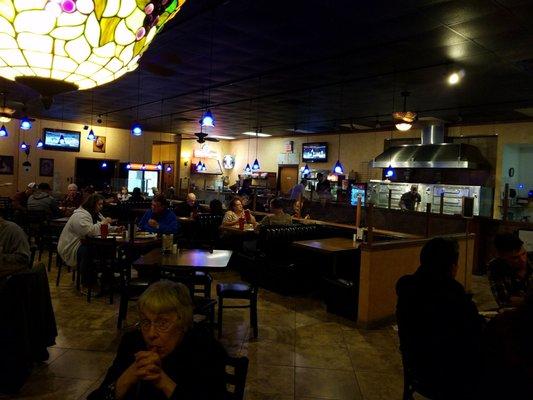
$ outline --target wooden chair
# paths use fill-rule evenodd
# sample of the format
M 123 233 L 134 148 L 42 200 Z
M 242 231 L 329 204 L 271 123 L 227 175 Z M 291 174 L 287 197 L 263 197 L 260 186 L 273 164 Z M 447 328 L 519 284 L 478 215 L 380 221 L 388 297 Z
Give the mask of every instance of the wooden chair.
M 228 356 L 226 362 L 225 376 L 226 384 L 226 395 L 225 399 L 230 400 L 242 400 L 244 397 L 244 393 L 249 361 L 247 357 L 232 357 Z
M 112 285 L 115 271 L 116 272 L 120 273 L 119 260 L 117 257 L 117 245 L 116 238 L 112 237 L 107 239 L 97 238 L 87 238 L 83 240 L 83 244 L 89 247 L 88 255 L 89 253 L 91 256 L 92 266 L 97 274 L 101 274 L 101 280 L 105 283 Z M 113 304 L 113 288 L 109 287 L 109 298 L 110 304 Z M 92 293 L 92 289 L 88 287 L 87 294 L 87 302 L 91 302 Z M 78 270 L 78 277 L 80 273 Z
M 137 301 L 140 295 L 147 289 L 151 282 L 146 279 L 138 278 L 132 278 L 131 273 L 131 263 L 127 263 L 122 266 L 120 276 L 120 300 L 118 317 L 117 322 L 117 329 L 122 329 L 123 323 L 126 320 L 128 308 L 128 303 L 131 301 Z
M 195 271 L 191 269 L 161 268 L 160 273 L 161 279 L 167 279 L 173 281 L 182 283 L 188 287 L 191 294 L 194 310 L 194 314 L 204 316 L 209 328 L 211 331 L 214 326 L 214 318 L 216 301 L 210 297 L 212 279 L 210 275 L 206 273 Z
M 257 295 L 258 291 L 257 287 L 244 282 L 233 282 L 229 283 L 218 283 L 216 288 L 218 299 L 218 338 L 221 338 L 222 334 L 222 326 L 223 308 L 250 308 L 250 323 L 253 329 L 254 338 L 257 338 L 258 334 L 257 307 Z M 245 305 L 224 305 L 224 299 L 245 299 L 249 300 L 249 303 Z

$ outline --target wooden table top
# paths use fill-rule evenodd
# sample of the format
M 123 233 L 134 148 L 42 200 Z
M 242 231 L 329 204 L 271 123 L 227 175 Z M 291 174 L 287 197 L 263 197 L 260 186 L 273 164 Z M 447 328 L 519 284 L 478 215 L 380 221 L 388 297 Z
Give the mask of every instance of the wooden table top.
M 358 248 L 360 244 L 359 242 L 354 242 L 351 238 L 337 237 L 331 237 L 333 238 L 315 239 L 311 240 L 295 241 L 292 244 L 297 247 L 303 248 L 325 253 L 331 253 L 345 251 L 352 251 Z
M 227 267 L 232 254 L 232 250 L 216 250 L 211 251 L 202 249 L 181 249 L 178 254 L 162 254 L 160 249 L 155 249 L 142 256 L 133 263 L 134 267 L 158 266 L 165 267 L 177 267 L 192 268 L 202 270 L 221 270 Z

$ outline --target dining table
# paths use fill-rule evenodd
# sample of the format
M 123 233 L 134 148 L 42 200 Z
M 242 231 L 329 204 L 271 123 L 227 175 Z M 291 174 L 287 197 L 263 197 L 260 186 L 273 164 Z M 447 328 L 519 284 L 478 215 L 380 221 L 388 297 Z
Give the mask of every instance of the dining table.
M 164 253 L 159 249 L 155 249 L 143 255 L 133 262 L 133 267 L 137 269 L 146 269 L 163 267 L 164 268 L 191 269 L 205 271 L 223 271 L 227 266 L 232 254 L 232 250 L 225 250 L 215 249 L 211 250 L 203 249 L 181 249 L 175 254 L 168 254 Z

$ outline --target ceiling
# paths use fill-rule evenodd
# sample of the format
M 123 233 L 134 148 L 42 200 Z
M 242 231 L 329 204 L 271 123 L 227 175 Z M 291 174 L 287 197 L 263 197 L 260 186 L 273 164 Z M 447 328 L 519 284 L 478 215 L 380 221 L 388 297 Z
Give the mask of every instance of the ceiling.
M 418 112 L 420 117 L 434 117 L 453 123 L 478 123 L 528 119 L 532 117 L 514 110 L 533 108 L 533 1 L 507 0 L 408 1 L 298 0 L 188 0 L 180 12 L 159 34 L 141 60 L 140 68 L 116 81 L 93 90 L 73 92 L 56 96 L 51 109 L 45 110 L 35 92 L 9 81 L 0 80 L 0 87 L 8 91 L 10 101 L 26 102 L 30 116 L 91 123 L 91 113 L 96 126 L 97 114 L 102 114 L 102 125 L 126 128 L 136 119 L 141 121 L 145 129 L 186 134 L 198 131 L 198 121 L 204 108 L 209 105 L 217 121 L 215 128 L 209 128 L 208 133 L 243 137 L 240 133 L 261 127 L 263 132 L 275 135 L 318 133 L 347 132 L 359 126 L 371 128 L 391 126 L 391 111 L 403 109 L 400 91 L 409 90 L 407 109 Z M 465 69 L 465 79 L 457 86 L 448 86 L 445 79 L 448 73 L 457 68 Z

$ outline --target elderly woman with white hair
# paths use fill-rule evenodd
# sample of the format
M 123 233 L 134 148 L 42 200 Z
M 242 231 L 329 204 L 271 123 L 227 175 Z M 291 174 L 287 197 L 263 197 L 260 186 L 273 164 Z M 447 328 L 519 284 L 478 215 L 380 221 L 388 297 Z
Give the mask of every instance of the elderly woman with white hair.
M 226 353 L 222 346 L 208 332 L 193 326 L 193 309 L 189 291 L 185 285 L 169 281 L 160 281 L 151 285 L 141 296 L 138 301 L 139 321 L 139 330 L 127 333 L 123 337 L 115 359 L 100 387 L 89 396 L 88 400 L 101 399 L 179 399 L 196 400 L 203 399 L 216 400 L 225 398 L 225 363 Z
M 74 183 L 70 183 L 67 188 L 67 193 L 61 202 L 63 207 L 72 209 L 78 208 L 81 204 L 83 199 L 81 194 L 78 189 L 78 186 Z

